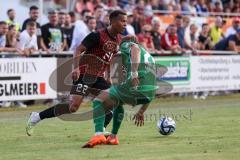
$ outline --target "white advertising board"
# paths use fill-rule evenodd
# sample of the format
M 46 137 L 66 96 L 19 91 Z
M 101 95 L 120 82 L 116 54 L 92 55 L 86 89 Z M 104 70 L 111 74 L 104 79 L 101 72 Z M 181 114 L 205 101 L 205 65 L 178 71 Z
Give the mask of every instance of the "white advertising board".
M 52 99 L 57 97 L 57 92 L 52 89 L 49 85 L 49 78 L 52 73 L 57 67 L 57 62 L 56 58 L 2 58 L 0 61 L 0 101 L 28 100 L 33 99 Z

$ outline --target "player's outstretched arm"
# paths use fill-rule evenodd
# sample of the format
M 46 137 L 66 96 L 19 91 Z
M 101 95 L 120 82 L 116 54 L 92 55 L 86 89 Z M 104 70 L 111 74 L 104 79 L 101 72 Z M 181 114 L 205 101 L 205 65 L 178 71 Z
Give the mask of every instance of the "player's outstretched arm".
M 137 87 L 139 83 L 138 76 L 138 69 L 140 61 L 140 48 L 136 45 L 135 44 L 131 46 L 131 69 L 132 85 L 133 87 Z
M 81 45 L 77 47 L 77 48 L 74 52 L 73 58 L 73 62 L 74 68 L 72 74 L 72 78 L 73 80 L 77 80 L 80 74 L 79 69 L 79 65 L 81 54 L 86 51 L 86 47 L 81 44 Z
M 140 127 L 144 125 L 144 113 L 147 109 L 149 105 L 149 103 L 147 104 L 143 104 L 142 106 L 136 114 L 134 115 L 133 120 L 135 120 L 135 125 L 140 126 Z

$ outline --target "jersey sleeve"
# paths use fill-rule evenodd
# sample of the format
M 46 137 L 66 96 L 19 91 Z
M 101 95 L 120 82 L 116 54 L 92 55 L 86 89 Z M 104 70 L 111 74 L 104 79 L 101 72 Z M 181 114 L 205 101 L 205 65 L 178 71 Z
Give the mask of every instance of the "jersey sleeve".
M 122 54 L 129 56 L 130 56 L 131 52 L 131 46 L 133 45 L 137 45 L 135 43 L 131 42 L 123 42 L 120 46 L 121 55 Z
M 89 34 L 83 39 L 82 44 L 84 46 L 88 49 L 95 47 L 100 41 L 100 36 L 99 32 L 93 32 Z

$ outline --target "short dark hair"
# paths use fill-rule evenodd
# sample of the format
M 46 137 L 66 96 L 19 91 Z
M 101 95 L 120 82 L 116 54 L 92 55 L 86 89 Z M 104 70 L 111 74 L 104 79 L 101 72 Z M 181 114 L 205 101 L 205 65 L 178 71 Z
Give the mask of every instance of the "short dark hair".
M 12 9 L 8 9 L 7 11 L 7 15 L 8 14 L 13 11 L 15 10 Z
M 111 21 L 117 18 L 121 15 L 127 15 L 124 11 L 120 10 L 115 10 L 111 12 L 109 16 L 110 21 Z
M 202 28 L 206 26 L 208 26 L 208 24 L 207 23 L 203 23 L 202 26 Z
M 58 13 L 55 9 L 51 9 L 48 11 L 48 15 L 57 14 Z
M 92 12 L 88 9 L 83 9 L 81 13 L 82 17 L 86 12 Z
M 100 8 L 101 9 L 104 7 L 102 5 L 98 5 L 93 9 L 96 10 Z
M 8 29 L 11 30 L 17 26 L 13 24 L 12 24 L 8 26 Z
M 194 23 L 190 25 L 190 29 L 194 26 L 198 27 L 196 25 L 196 23 L 195 25 Z
M 68 13 L 70 16 L 71 17 L 75 17 L 75 12 L 71 11 Z
M 91 16 L 87 16 L 87 19 L 86 23 L 88 24 L 90 20 L 95 19 L 97 19 L 95 17 Z
M 64 15 L 68 13 L 67 12 L 63 10 L 61 10 L 57 13 L 60 15 Z
M 34 5 L 30 7 L 29 10 L 29 11 L 36 10 L 40 9 L 36 6 Z
M 180 15 L 178 15 L 174 18 L 178 19 L 182 19 L 182 16 Z
M 27 22 L 26 26 L 32 26 L 30 27 L 36 26 L 36 22 L 32 20 L 31 20 Z
M 6 25 L 8 24 L 4 21 L 0 21 L 0 25 Z
M 176 27 L 176 24 L 172 23 L 167 27 Z

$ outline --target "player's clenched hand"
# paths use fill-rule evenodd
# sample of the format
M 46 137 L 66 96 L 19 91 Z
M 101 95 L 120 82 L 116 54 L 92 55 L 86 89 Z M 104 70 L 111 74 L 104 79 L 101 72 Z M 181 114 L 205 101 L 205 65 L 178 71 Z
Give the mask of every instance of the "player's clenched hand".
M 80 75 L 80 73 L 79 68 L 77 68 L 73 70 L 72 73 L 72 77 L 73 81 L 77 81 Z
M 136 78 L 132 78 L 132 79 L 131 83 L 132 87 L 136 89 L 139 84 L 139 80 L 137 76 Z
M 113 82 L 112 83 L 112 78 L 108 78 L 107 80 L 107 84 L 108 82 L 111 86 Z
M 133 118 L 134 121 L 135 119 L 135 125 L 140 126 L 140 127 L 144 125 L 144 114 L 140 112 L 139 112 L 135 114 Z

